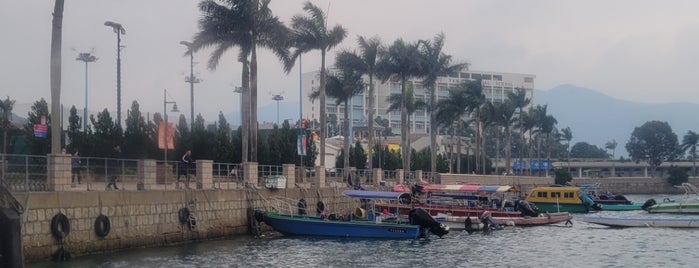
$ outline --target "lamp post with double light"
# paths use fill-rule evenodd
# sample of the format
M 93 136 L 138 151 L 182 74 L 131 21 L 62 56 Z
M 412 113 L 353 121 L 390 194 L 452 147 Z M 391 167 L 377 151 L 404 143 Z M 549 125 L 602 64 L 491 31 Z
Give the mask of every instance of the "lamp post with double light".
M 195 77 L 193 73 L 193 53 L 192 46 L 193 48 L 193 43 L 186 41 L 182 41 L 179 43 L 187 47 L 187 52 L 185 53 L 190 55 L 190 76 L 186 77 L 184 80 L 190 84 L 190 109 L 191 107 L 190 116 L 190 129 L 193 129 L 194 117 L 194 84 L 202 81 Z
M 117 37 L 117 124 L 120 128 L 121 126 L 121 69 L 120 52 L 122 47 L 120 43 L 121 41 L 121 34 L 125 34 L 125 30 L 121 24 L 114 22 L 110 21 L 106 21 L 104 24 L 105 26 L 112 27 L 113 31 L 116 33 Z
M 164 143 L 164 155 L 165 177 L 165 181 L 167 184 L 167 173 L 168 175 L 167 166 L 168 159 L 167 157 L 167 153 L 170 148 L 169 147 L 168 140 L 171 133 L 171 129 L 168 124 L 167 105 L 172 103 L 172 108 L 171 112 L 179 112 L 177 105 L 175 101 L 167 101 L 167 91 L 168 90 L 164 89 L 164 96 L 163 103 L 164 109 L 163 107 L 164 127 L 160 130 L 164 131 L 163 135 Z
M 90 54 L 92 53 L 79 53 L 78 58 L 77 56 L 76 60 L 85 62 L 85 104 L 84 108 L 83 127 L 83 131 L 87 131 L 88 106 L 88 63 L 93 62 L 95 62 L 98 58 L 93 55 Z

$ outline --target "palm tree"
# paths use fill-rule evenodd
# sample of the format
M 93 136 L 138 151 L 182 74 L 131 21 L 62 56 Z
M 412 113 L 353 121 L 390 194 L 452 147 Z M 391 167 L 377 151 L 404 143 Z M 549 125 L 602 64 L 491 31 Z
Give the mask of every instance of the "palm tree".
M 530 104 L 531 100 L 530 98 L 527 98 L 527 94 L 525 88 L 517 88 L 512 92 L 508 92 L 507 98 L 517 109 L 519 118 L 518 122 L 518 126 L 520 133 L 520 141 L 522 145 L 519 152 L 520 172 L 521 173 L 524 166 L 523 162 L 524 152 L 524 146 L 525 142 L 524 137 L 525 130 L 524 123 L 524 118 L 525 114 L 524 108 Z
M 570 142 L 572 141 L 573 135 L 571 130 L 570 127 L 567 127 L 562 129 L 560 135 L 560 139 L 567 141 L 566 146 L 567 156 L 568 172 L 570 172 Z
M 534 149 L 533 142 L 533 136 L 537 130 L 536 128 L 537 124 L 536 117 L 536 111 L 534 108 L 530 107 L 528 111 L 524 114 L 522 123 L 522 127 L 525 132 L 528 132 L 528 148 L 529 146 L 528 155 L 528 175 L 531 176 L 532 174 L 532 169 L 533 147 Z M 524 166 L 524 163 L 521 164 Z
M 458 129 L 462 129 L 463 124 L 470 125 L 470 122 L 464 122 L 461 118 L 471 115 L 476 108 L 472 102 L 473 97 L 472 97 L 470 92 L 462 88 L 458 89 L 450 90 L 448 98 L 439 101 L 438 108 L 436 111 L 436 117 L 440 126 L 456 126 L 455 130 Z M 459 167 L 457 165 L 457 173 L 460 173 Z M 456 157 L 460 158 L 460 151 Z M 461 139 L 459 135 L 459 142 Z M 459 163 L 460 159 L 456 162 Z M 466 83 L 472 83 L 471 81 Z
M 493 110 L 485 110 L 488 103 L 483 93 L 482 82 L 479 78 L 479 80 L 469 81 L 463 85 L 465 92 L 467 95 L 467 101 L 470 111 L 474 113 L 472 117 L 476 120 L 476 139 L 475 158 L 477 159 L 475 168 L 485 174 L 485 149 L 484 132 L 486 127 L 487 120 L 489 117 L 488 112 Z M 480 159 L 483 159 L 483 169 L 479 168 L 481 164 Z
M 430 94 L 429 101 L 430 123 L 430 172 L 436 172 L 436 137 L 438 132 L 437 127 L 438 125 L 435 111 L 437 102 L 437 89 L 436 85 L 438 77 L 450 74 L 451 73 L 458 72 L 468 67 L 468 63 L 451 64 L 452 57 L 443 53 L 442 51 L 444 44 L 445 35 L 441 33 L 434 37 L 433 41 L 425 40 L 420 41 L 421 47 L 421 53 L 424 58 L 423 75 L 423 83 L 428 89 Z
M 224 1 L 225 6 L 214 0 L 205 0 L 198 5 L 204 15 L 199 22 L 199 32 L 195 34 L 191 48 L 188 53 L 192 53 L 204 48 L 214 46 L 215 48 L 210 57 L 208 67 L 215 70 L 223 54 L 228 50 L 234 47 L 239 47 L 238 61 L 242 63 L 243 69 L 241 76 L 242 90 L 242 114 L 250 116 L 241 122 L 243 127 L 242 140 L 243 153 L 242 162 L 257 161 L 257 46 L 270 49 L 285 64 L 288 60 L 288 41 L 288 30 L 278 18 L 274 16 L 269 8 L 270 0 L 234 0 Z
M 373 37 L 369 39 L 360 36 L 356 39 L 359 46 L 359 55 L 353 52 L 345 51 L 342 52 L 337 55 L 335 64 L 337 68 L 341 69 L 348 67 L 353 69 L 369 77 L 368 108 L 368 127 L 369 131 L 368 142 L 369 146 L 368 155 L 368 168 L 373 170 L 373 162 L 374 134 L 374 130 L 375 98 L 374 83 L 373 79 L 376 74 L 376 63 L 378 58 L 378 54 L 381 48 L 381 43 L 379 37 Z
M 505 157 L 506 161 L 505 166 L 507 172 L 511 166 L 511 130 L 514 123 L 513 119 L 516 108 L 512 102 L 507 99 L 503 102 L 495 105 L 495 123 L 503 128 L 505 143 Z
M 683 152 L 687 152 L 688 148 L 691 155 L 693 164 L 693 176 L 696 177 L 696 149 L 697 145 L 699 142 L 699 134 L 696 133 L 691 130 L 687 132 L 683 138 L 683 141 L 680 148 Z
M 408 118 L 405 123 L 408 127 L 408 131 L 409 131 L 411 123 L 410 117 L 418 110 L 425 110 L 428 108 L 428 104 L 421 100 L 416 100 L 414 94 L 414 90 L 412 85 L 413 84 L 409 85 L 407 90 L 406 95 L 393 94 L 388 97 L 389 106 L 386 113 L 389 113 L 395 111 L 399 111 L 403 107 L 405 107 L 407 112 Z M 408 158 L 408 163 L 410 163 L 411 145 L 410 139 L 408 139 L 406 147 L 404 147 L 408 153 L 404 158 Z M 406 169 L 405 165 L 403 168 L 406 170 L 411 170 L 409 165 Z
M 612 161 L 613 165 L 612 170 L 612 176 L 615 176 L 615 161 L 614 163 L 615 157 L 615 150 L 618 144 L 617 143 L 614 139 L 612 141 L 608 141 L 605 145 L 605 149 L 609 149 L 612 150 Z
M 309 16 L 296 15 L 292 17 L 292 23 L 293 35 L 290 40 L 295 49 L 285 66 L 285 72 L 290 72 L 294 64 L 295 60 L 303 54 L 312 50 L 319 50 L 321 54 L 320 83 L 320 88 L 326 88 L 326 70 L 325 65 L 326 53 L 332 48 L 341 43 L 346 36 L 346 30 L 340 25 L 336 25 L 331 29 L 327 27 L 327 15 L 318 7 L 310 2 L 305 2 L 303 9 Z M 326 109 L 326 92 L 320 89 L 319 94 L 320 116 L 320 125 L 324 127 L 319 128 L 320 136 L 320 165 L 325 167 L 325 144 Z
M 400 80 L 401 86 L 401 96 L 407 98 L 407 83 L 410 78 L 419 76 L 422 72 L 421 63 L 421 56 L 420 56 L 417 43 L 407 43 L 401 39 L 397 39 L 388 49 L 380 51 L 380 59 L 377 65 L 377 76 L 384 82 L 392 78 Z M 408 120 L 407 101 L 404 99 L 401 103 L 401 151 L 403 155 L 403 169 L 409 171 L 410 167 L 410 155 L 408 139 L 409 125 L 406 124 Z
M 350 165 L 349 155 L 350 157 L 350 142 L 352 138 L 350 135 L 349 112 L 351 108 L 349 105 L 349 100 L 354 96 L 362 92 L 364 86 L 361 73 L 351 69 L 343 69 L 339 75 L 329 75 L 325 90 L 328 96 L 335 98 L 337 106 L 344 103 L 344 121 L 343 125 L 344 135 L 344 168 L 347 169 Z M 320 91 L 315 91 L 311 97 L 313 98 L 318 97 L 315 95 L 320 95 Z M 345 172 L 345 176 L 349 176 L 349 172 Z M 349 177 L 344 178 L 349 180 Z

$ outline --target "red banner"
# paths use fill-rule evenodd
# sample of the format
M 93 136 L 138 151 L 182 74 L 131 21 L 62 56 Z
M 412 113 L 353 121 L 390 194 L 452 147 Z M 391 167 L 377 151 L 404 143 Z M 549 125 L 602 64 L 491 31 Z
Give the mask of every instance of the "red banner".
M 167 129 L 165 126 L 165 122 L 163 121 L 164 122 L 160 122 L 159 126 L 158 135 L 158 148 L 161 149 L 174 149 L 174 141 L 173 128 L 173 124 L 170 122 L 167 123 Z

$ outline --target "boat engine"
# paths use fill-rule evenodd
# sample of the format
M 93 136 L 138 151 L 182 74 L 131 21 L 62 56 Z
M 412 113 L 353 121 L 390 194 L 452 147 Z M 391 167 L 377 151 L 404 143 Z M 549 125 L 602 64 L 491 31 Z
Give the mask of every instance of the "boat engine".
M 449 227 L 437 221 L 427 212 L 421 208 L 413 208 L 409 213 L 409 220 L 410 224 L 417 225 L 428 230 L 432 233 L 440 237 L 449 233 Z
M 588 210 L 591 208 L 595 210 L 600 210 L 603 208 L 602 207 L 591 199 L 588 195 L 581 192 L 579 194 L 579 198 L 581 199 L 582 203 L 586 208 Z
M 644 210 L 649 210 L 647 209 L 657 204 L 656 199 L 655 201 L 652 197 L 651 199 L 649 199 L 640 207 Z
M 516 209 L 520 211 L 523 217 L 524 216 L 537 217 L 539 214 L 538 208 L 533 204 L 524 200 L 517 200 L 515 205 Z
M 482 223 L 484 223 L 484 226 L 488 226 L 491 228 L 498 230 L 503 229 L 503 227 L 501 226 L 493 219 L 490 211 L 484 211 L 479 218 Z M 484 227 L 484 229 L 488 229 L 485 227 Z

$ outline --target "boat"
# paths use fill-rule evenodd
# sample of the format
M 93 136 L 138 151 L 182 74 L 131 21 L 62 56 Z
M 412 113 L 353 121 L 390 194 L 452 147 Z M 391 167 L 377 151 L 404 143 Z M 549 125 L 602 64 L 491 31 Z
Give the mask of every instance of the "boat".
M 585 222 L 614 227 L 655 227 L 684 228 L 699 228 L 699 218 L 660 218 L 638 217 L 605 217 L 597 215 L 587 215 L 578 219 Z
M 582 184 L 576 184 L 584 194 L 588 195 L 594 202 L 603 205 L 632 205 L 633 201 L 629 200 L 627 197 L 622 194 L 619 194 L 607 192 L 599 192 L 600 183 L 584 183 Z M 640 208 L 640 204 L 638 207 Z
M 495 217 L 518 217 L 522 216 L 522 212 L 516 210 L 516 202 L 508 200 L 506 195 L 519 192 L 515 187 L 506 185 L 478 185 L 474 184 L 452 185 L 431 185 L 423 182 L 409 187 L 405 185 L 395 186 L 392 191 L 397 192 L 410 193 L 411 198 L 411 202 L 399 204 L 395 206 L 391 204 L 381 203 L 376 203 L 376 207 L 381 210 L 387 209 L 393 212 L 404 214 L 415 208 L 421 208 L 425 210 L 433 216 L 437 216 L 441 214 L 476 218 L 480 216 L 483 212 L 488 211 Z
M 526 201 L 534 204 L 542 212 L 561 212 L 582 213 L 586 213 L 592 210 L 602 210 L 603 208 L 600 204 L 596 203 L 588 196 L 583 193 L 579 187 L 556 185 L 544 186 L 534 187 L 530 192 L 525 199 Z
M 384 218 L 384 215 L 373 213 L 374 209 L 370 207 L 368 215 L 365 209 L 358 208 L 352 213 L 345 215 L 329 214 L 331 215 L 310 216 L 305 213 L 305 207 L 298 206 L 299 212 L 282 212 L 280 208 L 271 208 L 278 211 L 255 211 L 254 217 L 259 222 L 263 222 L 281 234 L 292 236 L 319 236 L 365 238 L 410 239 L 425 237 L 430 233 L 441 237 L 450 231 L 447 226 L 438 222 L 422 209 L 411 210 L 405 218 L 400 215 L 393 215 L 389 218 Z M 342 193 L 351 198 L 370 201 L 377 200 L 389 200 L 396 203 L 406 199 L 405 193 L 353 190 L 347 190 Z
M 573 215 L 565 211 L 560 213 L 541 213 L 536 216 L 503 217 L 490 217 L 491 220 L 498 225 L 503 226 L 519 226 L 523 227 L 528 226 L 534 226 L 547 225 L 561 223 L 565 223 L 565 225 L 572 224 Z M 450 230 L 464 230 L 483 228 L 483 217 L 474 218 L 461 216 L 443 216 L 443 218 L 437 215 L 436 220 L 441 221 L 451 228 Z M 489 225 L 493 225 L 493 223 L 489 223 Z
M 650 199 L 642 207 L 650 213 L 664 213 L 687 214 L 699 214 L 699 190 L 693 185 L 689 183 L 683 183 L 680 185 L 675 187 L 682 189 L 685 191 L 684 198 L 678 201 L 667 198 L 661 203 L 657 203 L 654 199 Z

